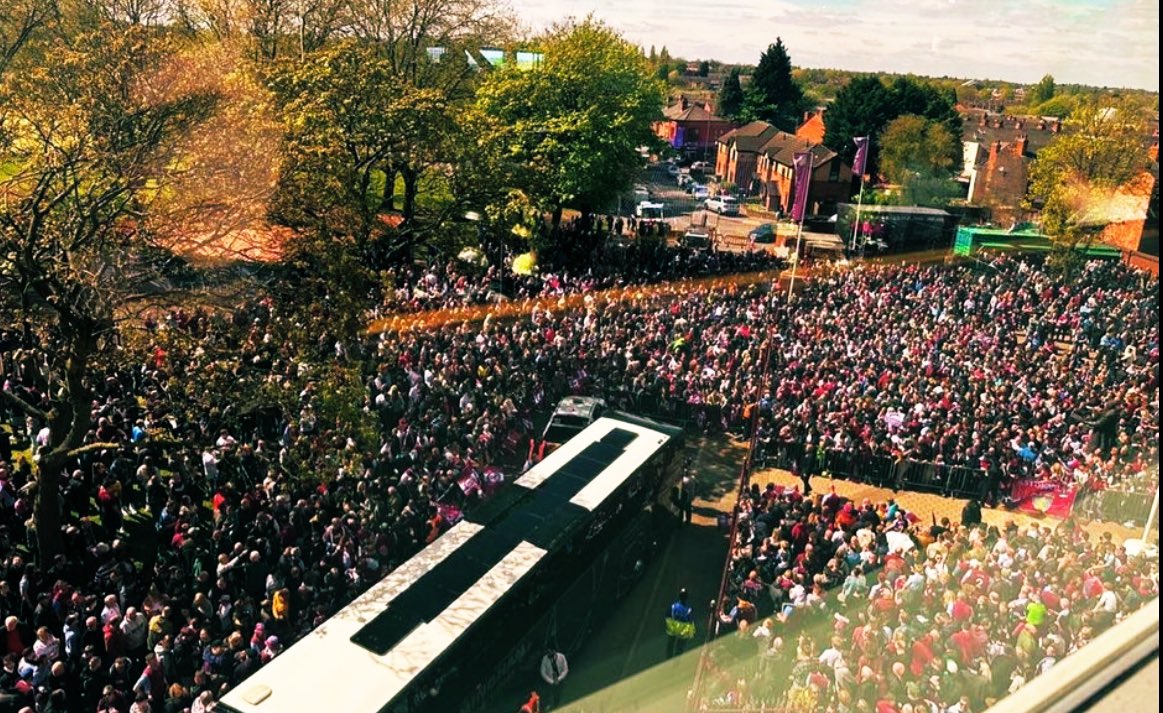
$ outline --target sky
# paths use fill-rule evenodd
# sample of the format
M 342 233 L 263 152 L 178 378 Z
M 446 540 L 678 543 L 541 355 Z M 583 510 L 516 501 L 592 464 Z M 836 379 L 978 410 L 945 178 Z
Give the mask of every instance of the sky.
M 795 66 L 863 71 L 882 71 L 1034 83 L 1048 72 L 1059 82 L 1159 90 L 1159 0 L 508 0 L 526 24 L 535 30 L 568 16 L 580 18 L 592 13 L 644 47 L 666 45 L 673 56 L 755 64 L 766 46 L 781 36 Z

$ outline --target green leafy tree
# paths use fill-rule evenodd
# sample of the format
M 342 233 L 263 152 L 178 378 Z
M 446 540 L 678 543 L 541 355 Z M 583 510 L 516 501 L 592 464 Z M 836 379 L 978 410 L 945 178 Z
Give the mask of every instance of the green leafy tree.
M 1067 274 L 1073 271 L 1081 258 L 1079 249 L 1090 245 L 1102 229 L 1114 219 L 1111 212 L 1117 192 L 1146 169 L 1146 156 L 1142 144 L 1145 126 L 1141 118 L 1127 102 L 1107 101 L 1089 102 L 1077 107 L 1065 125 L 1062 134 L 1040 151 L 1031 168 L 1026 207 L 1041 210 L 1042 229 L 1055 243 L 1052 259 Z
M 702 59 L 698 66 L 698 76 L 703 77 L 707 77 L 709 73 L 710 69 L 710 65 L 708 61 Z
M 40 560 L 49 562 L 62 548 L 60 486 L 63 472 L 84 452 L 117 447 L 91 441 L 92 365 L 117 356 L 118 314 L 153 289 L 165 257 L 155 250 L 156 238 L 146 228 L 153 205 L 163 197 L 174 174 L 190 163 L 180 150 L 184 135 L 214 111 L 216 96 L 176 91 L 173 82 L 159 80 L 173 48 L 165 39 L 138 26 L 104 25 L 99 31 L 52 41 L 45 49 L 54 61 L 6 72 L 0 80 L 0 167 L 0 228 L 0 323 L 25 325 L 46 354 L 51 390 L 35 403 L 2 389 L 0 399 L 49 429 L 48 441 L 37 453 L 34 515 Z
M 590 17 L 580 22 L 555 26 L 540 41 L 545 57 L 540 71 L 501 70 L 486 77 L 478 92 L 477 109 L 487 126 L 481 142 L 497 142 L 506 163 L 514 168 L 512 187 L 522 189 L 533 203 L 553 213 L 556 222 L 565 206 L 590 211 L 604 208 L 630 186 L 640 167 L 637 147 L 652 141 L 651 123 L 658 117 L 663 100 L 663 88 L 651 75 L 649 65 L 636 48 L 608 26 Z
M 899 77 L 887 86 L 876 76 L 864 75 L 856 78 L 839 91 L 827 114 L 828 144 L 850 163 L 855 155 L 854 137 L 864 136 L 878 137 L 893 119 L 906 114 L 916 115 L 943 125 L 956 140 L 956 151 L 951 152 L 955 162 L 960 154 L 960 138 L 961 120 L 955 109 L 955 94 L 951 89 L 934 87 L 909 77 Z M 874 137 L 869 149 L 868 172 L 875 174 L 880 170 L 880 147 Z
M 917 115 L 908 114 L 896 118 L 888 124 L 879 136 L 881 171 L 890 182 L 905 185 L 917 176 L 945 178 L 951 177 L 958 157 L 959 143 L 944 125 Z
M 769 46 L 763 53 L 748 88 L 748 113 L 753 117 L 767 121 L 784 130 L 793 131 L 799 119 L 803 92 L 792 76 L 792 63 L 781 38 L 777 38 L 777 42 Z
M 304 62 L 280 64 L 271 81 L 281 105 L 286 132 L 284 168 L 274 209 L 277 220 L 327 240 L 334 239 L 352 243 L 360 259 L 397 252 L 404 246 L 384 242 L 389 239 L 381 216 L 393 207 L 389 181 L 399 167 L 431 165 L 442 157 L 442 142 L 449 134 L 452 121 L 447 97 L 439 89 L 422 89 L 400 82 L 389 61 L 371 47 L 351 40 L 333 44 L 307 57 Z M 403 225 L 407 227 L 416 217 L 416 188 L 407 189 L 402 210 Z
M 1033 107 L 1033 111 L 1040 116 L 1052 116 L 1062 118 L 1068 117 L 1072 112 L 1077 102 L 1076 96 L 1068 94 L 1059 94 L 1046 101 Z
M 1052 75 L 1047 74 L 1035 85 L 1031 89 L 1027 95 L 1027 104 L 1033 107 L 1044 103 L 1052 99 L 1056 94 L 1056 86 L 1055 81 Z
M 740 74 L 738 67 L 731 69 L 720 90 L 718 98 L 718 113 L 722 116 L 735 120 L 739 118 L 743 109 L 745 99 L 739 78 Z

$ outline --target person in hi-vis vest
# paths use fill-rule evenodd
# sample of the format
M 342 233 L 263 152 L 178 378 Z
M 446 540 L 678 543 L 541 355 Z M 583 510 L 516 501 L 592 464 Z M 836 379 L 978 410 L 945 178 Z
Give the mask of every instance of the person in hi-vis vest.
M 693 609 L 689 606 L 687 593 L 684 589 L 679 592 L 678 599 L 669 607 L 666 619 L 667 647 L 666 657 L 670 658 L 683 652 L 687 642 L 695 636 L 695 626 L 693 620 Z

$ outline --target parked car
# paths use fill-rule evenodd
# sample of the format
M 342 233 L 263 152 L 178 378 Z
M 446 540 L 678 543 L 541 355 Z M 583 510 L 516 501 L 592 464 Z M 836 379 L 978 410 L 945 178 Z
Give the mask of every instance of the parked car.
M 709 191 L 705 185 L 697 183 L 692 183 L 688 190 L 695 199 L 700 200 L 706 200 L 709 196 Z
M 690 167 L 691 171 L 696 171 L 705 172 L 711 169 L 711 167 L 709 163 L 705 161 L 694 161 Z
M 677 176 L 681 174 L 681 170 L 678 165 L 673 163 L 669 163 L 666 168 L 667 172 L 670 176 Z
M 686 187 L 694 181 L 688 173 L 678 173 L 676 181 L 679 187 Z
M 706 250 L 710 248 L 712 243 L 709 233 L 700 228 L 692 227 L 683 234 L 680 240 L 680 245 L 685 248 L 693 250 Z
M 704 204 L 706 210 L 717 213 L 721 215 L 737 216 L 739 213 L 739 203 L 737 199 L 732 196 L 726 195 L 721 195 L 707 199 Z
M 776 232 L 776 226 L 771 223 L 764 223 L 749 231 L 748 235 L 748 239 L 756 243 L 765 244 L 770 244 L 775 242 Z
M 647 186 L 638 184 L 633 187 L 633 194 L 635 199 L 641 201 L 648 200 L 651 196 L 651 192 Z

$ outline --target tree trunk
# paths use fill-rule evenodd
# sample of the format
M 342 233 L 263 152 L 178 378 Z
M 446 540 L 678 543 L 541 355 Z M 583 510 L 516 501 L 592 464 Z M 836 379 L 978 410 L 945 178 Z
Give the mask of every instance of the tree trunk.
M 404 182 L 404 194 L 402 210 L 404 224 L 410 224 L 415 216 L 416 204 L 416 200 L 418 193 L 419 172 L 410 167 L 406 167 L 401 170 L 401 175 Z
M 395 184 L 396 172 L 394 168 L 384 168 L 385 179 L 383 192 L 379 207 L 380 212 L 394 209 Z
M 38 551 L 38 561 L 42 563 L 51 562 L 56 555 L 63 552 L 60 486 L 62 473 L 67 461 L 67 453 L 54 451 L 44 453 L 38 465 L 38 472 L 36 496 L 34 507 L 34 518 Z
M 54 406 L 49 418 L 50 444 L 42 451 L 38 465 L 36 499 L 34 507 L 37 541 L 41 562 L 51 561 L 54 556 L 62 552 L 61 473 L 68 464 L 72 451 L 81 445 L 91 425 L 90 396 L 85 380 L 89 360 L 97 349 L 97 334 L 105 325 L 96 320 L 82 318 L 68 325 L 72 333 L 66 353 L 64 372 L 64 393 Z

